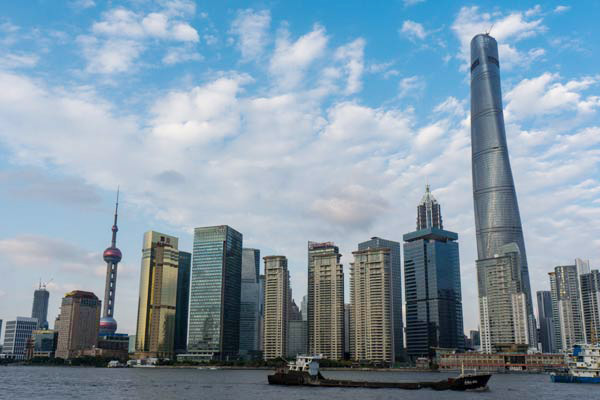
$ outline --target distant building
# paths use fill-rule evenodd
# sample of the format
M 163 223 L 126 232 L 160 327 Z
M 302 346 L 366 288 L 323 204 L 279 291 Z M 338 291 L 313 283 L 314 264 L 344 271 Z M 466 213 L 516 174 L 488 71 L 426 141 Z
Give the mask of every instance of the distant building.
M 129 335 L 128 338 L 128 353 L 131 354 L 135 353 L 136 339 L 136 335 Z
M 58 332 L 54 330 L 34 330 L 32 333 L 33 348 L 33 352 L 32 356 L 38 358 L 36 357 L 54 358 L 57 346 L 58 338 Z
M 288 322 L 288 334 L 287 357 L 292 358 L 296 357 L 297 355 L 308 354 L 308 322 L 304 320 L 294 320 Z
M 373 237 L 369 240 L 358 244 L 358 251 L 365 250 L 372 248 L 388 248 L 390 251 L 390 262 L 391 268 L 392 290 L 391 296 L 392 296 L 393 331 L 395 359 L 400 360 L 404 358 L 404 330 L 403 313 L 402 290 L 402 274 L 401 251 L 400 243 L 396 241 L 388 240 L 377 237 Z M 441 222 L 441 216 L 438 205 L 436 217 Z
M 437 358 L 437 363 L 441 371 L 451 370 L 456 371 L 466 370 L 484 373 L 497 372 L 515 372 L 534 373 L 553 372 L 559 369 L 567 368 L 563 354 L 528 353 L 524 351 L 519 352 L 497 353 L 490 354 L 475 352 L 468 352 L 462 353 L 452 352 L 439 354 Z
M 344 307 L 344 358 L 349 359 L 351 355 L 352 344 L 351 335 L 351 304 L 345 304 Z
M 475 349 L 479 348 L 481 344 L 480 339 L 480 332 L 477 330 L 471 330 L 469 334 L 469 337 L 472 347 Z
M 260 285 L 260 250 L 251 248 L 243 248 L 242 253 L 242 272 L 241 291 L 240 314 L 240 343 L 239 348 L 240 356 L 244 358 L 256 358 L 260 351 L 261 346 L 259 343 L 261 315 L 260 315 L 262 300 L 260 297 L 261 290 Z
M 17 317 L 15 320 L 7 321 L 4 334 L 4 338 L 3 353 L 9 357 L 17 360 L 21 360 L 25 359 L 25 354 L 27 341 L 31 338 L 33 330 L 37 329 L 38 323 L 37 318 Z
M 581 299 L 584 325 L 586 343 L 600 343 L 600 274 L 598 270 L 594 270 L 580 276 Z
M 185 353 L 187 350 L 187 337 L 188 325 L 189 303 L 190 282 L 191 270 L 191 253 L 180 251 L 179 252 L 177 287 L 177 292 L 175 318 L 175 329 L 174 348 L 176 353 Z
M 241 233 L 226 225 L 196 228 L 194 232 L 193 254 L 190 299 L 190 315 L 188 333 L 188 353 L 179 359 L 206 360 L 225 360 L 237 358 L 239 349 L 242 254 L 243 237 Z
M 292 298 L 291 292 L 291 288 L 290 287 L 289 293 L 289 297 L 288 301 L 289 307 L 288 316 L 288 320 L 292 321 L 297 320 L 302 320 L 302 317 L 300 309 Z
M 582 317 L 582 310 L 580 300 L 580 282 L 577 265 L 564 265 L 555 267 L 555 271 L 549 273 L 551 292 L 553 316 L 554 328 L 554 347 L 557 352 L 569 352 L 574 344 L 581 343 L 585 341 L 584 327 Z
M 539 342 L 540 343 L 542 352 L 547 353 L 555 353 L 554 326 L 552 307 L 552 298 L 551 291 L 537 291 L 536 295 L 537 299 L 538 313 L 538 322 L 540 327 Z
M 59 324 L 58 325 L 58 340 L 56 352 L 56 358 L 70 359 L 78 357 L 83 350 L 92 348 L 97 346 L 98 340 L 99 326 L 101 310 L 101 302 L 94 293 L 85 291 L 76 290 L 66 294 L 61 303 Z
M 178 238 L 154 231 L 149 231 L 144 234 L 141 267 L 136 338 L 136 358 L 172 358 L 174 354 L 178 271 L 179 261 Z
M 351 300 L 350 317 L 350 340 L 352 344 L 350 351 L 350 356 L 353 360 L 377 362 L 392 364 L 395 360 L 393 326 L 392 275 L 391 271 L 390 252 L 389 248 L 370 248 L 366 250 L 352 252 L 355 260 L 350 265 L 350 296 Z
M 302 320 L 307 321 L 308 317 L 308 304 L 307 295 L 304 295 L 301 302 L 301 312 Z
M 331 242 L 320 243 L 308 242 L 308 312 L 309 350 L 310 354 L 322 354 L 325 359 L 338 360 L 343 358 L 344 352 L 344 280 L 343 267 L 340 263 L 341 256 L 338 247 Z
M 425 193 L 417 209 L 417 227 L 421 229 L 404 235 L 404 258 L 406 317 L 406 353 L 413 362 L 421 357 L 433 358 L 437 347 L 461 350 L 465 349 L 462 307 L 458 234 L 443 229 L 440 206 L 427 185 Z
M 264 296 L 265 282 L 265 278 L 264 274 L 259 276 L 259 325 L 259 336 L 258 334 L 259 351 L 263 352 L 263 336 L 264 314 Z
M 514 344 L 531 346 L 527 320 L 526 293 L 522 290 L 520 269 L 521 256 L 519 248 L 516 244 L 512 243 L 500 248 L 496 257 L 485 259 L 480 259 L 476 261 L 477 268 L 479 299 L 481 343 L 481 351 L 487 353 L 496 352 L 499 345 Z
M 37 318 L 38 322 L 38 326 L 37 329 L 48 329 L 48 324 L 47 317 L 49 298 L 49 292 L 44 285 L 40 283 L 39 288 L 34 291 L 34 296 L 32 308 L 32 318 Z
M 83 355 L 98 356 L 106 358 L 117 359 L 123 361 L 127 361 L 129 357 L 129 335 L 121 333 L 115 333 L 111 334 L 99 334 L 98 343 L 96 349 L 88 349 L 83 351 Z
M 282 256 L 264 256 L 265 274 L 263 340 L 263 357 L 266 360 L 287 356 L 287 341 L 289 309 L 289 274 L 286 257 Z

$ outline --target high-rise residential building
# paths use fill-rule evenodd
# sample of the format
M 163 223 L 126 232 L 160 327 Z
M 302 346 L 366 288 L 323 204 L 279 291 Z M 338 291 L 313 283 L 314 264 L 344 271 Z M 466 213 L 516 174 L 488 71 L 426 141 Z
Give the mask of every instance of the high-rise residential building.
M 537 291 L 538 321 L 540 329 L 539 341 L 541 345 L 541 349 L 543 353 L 553 353 L 556 351 L 554 347 L 554 324 L 552 308 L 552 298 L 551 291 Z
M 83 350 L 94 348 L 98 342 L 99 326 L 101 310 L 101 302 L 94 293 L 85 291 L 76 290 L 66 294 L 61 303 L 58 327 L 58 339 L 56 351 L 56 358 L 68 359 L 80 356 Z
M 240 343 L 239 348 L 240 356 L 247 358 L 255 358 L 258 353 L 261 346 L 258 341 L 260 332 L 260 309 L 262 301 L 259 297 L 261 291 L 259 279 L 260 277 L 260 250 L 251 248 L 243 248 L 242 253 L 242 271 L 240 313 Z
M 175 329 L 174 348 L 176 353 L 185 353 L 187 350 L 187 337 L 188 325 L 189 303 L 190 282 L 191 270 L 191 260 L 192 256 L 190 252 L 179 251 L 177 286 L 176 306 L 175 315 Z
M 503 246 L 513 243 L 517 246 L 520 258 L 518 265 L 520 270 L 514 271 L 519 275 L 520 291 L 524 294 L 526 311 L 528 342 L 531 346 L 535 346 L 537 341 L 535 317 L 534 317 L 526 253 L 516 192 L 509 159 L 503 115 L 498 48 L 496 40 L 488 34 L 478 34 L 471 41 L 471 132 L 473 190 L 478 260 L 488 260 L 494 258 Z M 484 317 L 480 315 L 482 322 L 482 336 Z
M 289 299 L 289 273 L 287 265 L 287 258 L 283 256 L 266 256 L 264 260 L 265 287 L 264 292 L 263 353 L 264 360 L 287 356 L 287 341 L 289 310 L 290 310 Z
M 39 287 L 34 292 L 34 296 L 32 308 L 32 318 L 37 318 L 38 322 L 38 326 L 37 329 L 48 329 L 48 324 L 47 317 L 49 298 L 49 291 L 47 290 L 45 284 L 40 283 Z
M 307 295 L 304 295 L 301 302 L 301 312 L 302 320 L 307 321 L 308 317 L 308 304 Z
M 37 318 L 20 317 L 16 317 L 16 319 L 8 321 L 6 323 L 4 334 L 4 338 L 3 353 L 12 358 L 19 360 L 25 359 L 25 354 L 27 341 L 30 340 L 33 331 L 37 329 L 38 323 Z
M 460 273 L 458 234 L 443 229 L 440 206 L 427 185 L 425 193 L 418 207 L 417 226 L 418 230 L 404 235 L 404 259 L 406 314 L 406 353 L 412 361 L 422 357 L 432 358 L 435 354 L 434 347 L 452 348 L 461 350 L 465 348 L 464 338 Z
M 354 360 L 367 360 L 373 362 L 393 363 L 395 355 L 394 351 L 392 285 L 390 248 L 371 248 L 353 252 L 354 260 L 350 265 L 350 296 L 351 300 L 350 315 L 350 332 L 349 336 L 352 343 L 350 350 L 350 357 Z
M 521 257 L 518 245 L 512 242 L 500 248 L 495 257 L 487 259 L 480 259 L 476 261 L 477 268 L 479 303 L 481 347 L 481 352 L 490 353 L 498 351 L 502 345 L 515 344 L 531 346 L 526 305 L 526 294 L 522 291 L 520 268 Z
M 600 343 L 600 272 L 597 270 L 593 270 L 588 273 L 580 274 L 580 283 L 582 314 L 582 318 L 584 325 L 585 339 L 587 343 Z
M 352 339 L 351 330 L 351 304 L 345 304 L 344 307 L 344 358 L 349 359 L 351 355 L 351 350 L 353 347 L 351 337 Z
M 404 356 L 404 332 L 403 313 L 402 290 L 401 254 L 400 243 L 395 241 L 383 239 L 378 237 L 373 237 L 369 240 L 358 244 L 358 251 L 366 250 L 370 248 L 386 248 L 390 249 L 390 259 L 392 286 L 392 295 L 393 331 L 395 359 L 400 361 Z M 437 205 L 433 221 L 438 221 L 441 225 L 441 217 L 439 205 Z M 419 216 L 421 210 L 419 208 Z M 428 215 L 426 210 L 425 215 Z
M 554 347 L 557 352 L 570 352 L 574 344 L 585 342 L 584 325 L 582 318 L 582 312 L 580 296 L 580 282 L 577 265 L 564 265 L 555 267 L 555 271 L 549 273 L 551 292 L 554 329 Z
M 242 259 L 242 234 L 228 226 L 222 225 L 218 226 L 196 228 L 194 234 L 192 270 L 190 298 L 190 315 L 188 333 L 188 353 L 186 357 L 198 360 L 209 360 L 213 359 L 224 360 L 237 357 L 239 350 L 241 284 Z
M 325 359 L 338 360 L 343 358 L 344 352 L 344 280 L 343 267 L 340 263 L 341 256 L 338 248 L 333 242 L 318 243 L 308 241 L 308 321 L 309 353 L 314 354 L 322 354 Z
M 103 252 L 103 258 L 107 265 L 106 270 L 105 291 L 103 307 L 103 314 L 100 323 L 100 334 L 104 336 L 115 334 L 117 327 L 117 323 L 114 317 L 114 311 L 116 291 L 118 263 L 122 260 L 122 254 L 119 248 L 116 247 L 116 243 L 118 228 L 117 226 L 119 191 L 117 191 L 117 197 L 116 201 L 113 226 L 111 227 L 112 233 L 111 245 Z
M 292 320 L 288 322 L 288 334 L 287 357 L 293 358 L 299 355 L 307 354 L 308 350 L 308 322 L 305 320 Z
M 142 253 L 136 337 L 136 358 L 172 358 L 174 354 L 178 275 L 179 260 L 178 238 L 154 231 L 149 231 L 144 234 Z

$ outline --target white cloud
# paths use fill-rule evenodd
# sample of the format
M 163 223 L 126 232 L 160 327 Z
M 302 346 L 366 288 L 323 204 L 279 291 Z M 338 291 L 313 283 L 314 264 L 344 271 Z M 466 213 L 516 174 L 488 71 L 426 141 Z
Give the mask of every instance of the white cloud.
M 421 3 L 425 2 L 425 0 L 404 0 L 403 2 L 406 7 L 415 5 Z
M 555 7 L 554 12 L 555 13 L 562 13 L 567 11 L 570 10 L 571 7 L 569 6 L 559 5 Z
M 419 76 L 413 76 L 404 78 L 400 81 L 399 86 L 399 97 L 419 97 L 423 92 L 426 86 L 425 80 Z
M 40 58 L 36 54 L 18 53 L 5 53 L 0 56 L 0 68 L 12 69 L 13 68 L 30 68 L 36 66 Z
M 143 45 L 134 40 L 110 40 L 100 41 L 92 36 L 79 36 L 78 41 L 82 46 L 84 55 L 88 62 L 86 69 L 89 72 L 107 74 L 129 71 L 133 66 L 135 62 L 144 49 Z
M 347 84 L 344 93 L 347 94 L 352 94 L 360 91 L 362 84 L 361 78 L 364 70 L 364 55 L 365 39 L 359 38 L 338 48 L 335 53 L 335 59 L 339 60 L 345 63 L 343 67 L 347 75 Z
M 411 39 L 417 38 L 422 40 L 428 35 L 424 28 L 422 24 L 409 20 L 405 20 L 400 30 L 401 33 L 404 34 Z
M 164 64 L 171 65 L 177 64 L 182 62 L 193 61 L 200 61 L 204 58 L 192 48 L 187 47 L 183 47 L 176 47 L 170 48 L 164 56 L 162 60 Z
M 323 56 L 325 51 L 328 40 L 324 28 L 319 25 L 315 25 L 312 31 L 302 36 L 292 43 L 290 40 L 290 35 L 288 31 L 284 29 L 280 30 L 277 37 L 275 50 L 270 62 L 270 71 L 276 78 L 283 89 L 291 89 L 298 85 L 303 77 L 305 72 L 314 61 Z
M 269 10 L 255 11 L 251 9 L 238 11 L 236 18 L 232 23 L 230 32 L 238 36 L 237 46 L 241 53 L 243 61 L 258 60 L 263 53 L 265 47 L 269 41 L 268 31 L 270 26 L 271 19 Z

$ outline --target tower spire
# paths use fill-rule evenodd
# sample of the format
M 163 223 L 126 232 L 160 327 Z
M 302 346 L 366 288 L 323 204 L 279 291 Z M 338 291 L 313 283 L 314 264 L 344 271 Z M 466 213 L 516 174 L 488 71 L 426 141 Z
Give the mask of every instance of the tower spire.
M 116 247 L 116 240 L 118 229 L 117 223 L 118 215 L 119 195 L 120 188 L 118 185 L 117 193 L 115 209 L 114 219 L 114 223 L 112 229 L 112 238 L 111 245 L 112 247 Z

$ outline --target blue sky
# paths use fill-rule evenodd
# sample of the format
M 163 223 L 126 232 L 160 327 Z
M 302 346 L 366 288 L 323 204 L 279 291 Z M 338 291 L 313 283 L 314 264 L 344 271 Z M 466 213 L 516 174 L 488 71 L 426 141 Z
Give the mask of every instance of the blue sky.
M 1 3 L 0 14 L 0 249 L 4 255 L 0 270 L 0 320 L 30 314 L 33 289 L 39 280 L 52 280 L 49 319 L 52 327 L 62 295 L 71 289 L 84 289 L 103 295 L 104 269 L 101 253 L 109 245 L 116 186 L 122 185 L 118 244 L 124 254 L 117 287 L 116 316 L 121 332 L 135 333 L 142 232 L 152 229 L 179 236 L 181 249 L 189 251 L 195 226 L 229 224 L 244 234 L 244 246 L 260 248 L 263 256 L 281 253 L 289 258 L 294 297 L 298 300 L 306 293 L 306 241 L 334 241 L 341 246 L 346 275 L 357 243 L 376 235 L 397 241 L 415 228 L 416 208 L 428 181 L 442 207 L 445 228 L 459 233 L 465 330 L 478 327 L 474 229 L 470 163 L 468 44 L 473 35 L 491 29 L 499 44 L 507 135 L 523 223 L 533 290 L 548 289 L 547 272 L 556 265 L 572 263 L 575 257 L 590 259 L 593 268 L 598 268 L 600 243 L 600 133 L 599 52 L 596 2 L 501 2 L 466 3 L 433 1 L 345 2 L 196 2 L 184 0 L 143 1 L 38 1 Z

